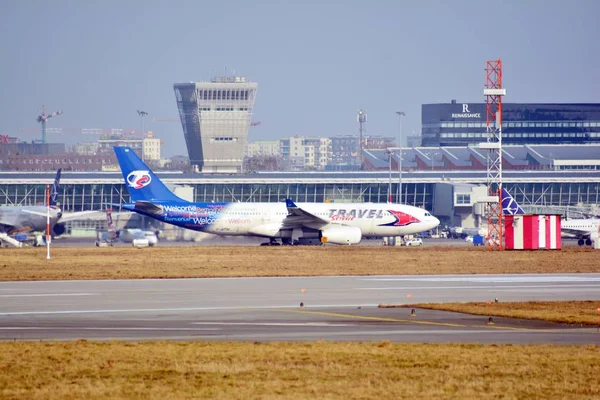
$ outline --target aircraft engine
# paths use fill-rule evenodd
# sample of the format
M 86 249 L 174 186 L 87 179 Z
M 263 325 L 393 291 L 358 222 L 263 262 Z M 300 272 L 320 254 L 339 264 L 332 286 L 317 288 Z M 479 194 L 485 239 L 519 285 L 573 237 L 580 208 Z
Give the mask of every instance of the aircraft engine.
M 321 229 L 321 238 L 322 242 L 336 244 L 349 245 L 356 244 L 360 243 L 362 236 L 362 232 L 359 227 L 341 226 L 331 225 Z
M 59 236 L 65 233 L 66 229 L 64 224 L 56 223 L 52 229 L 52 232 L 54 236 Z

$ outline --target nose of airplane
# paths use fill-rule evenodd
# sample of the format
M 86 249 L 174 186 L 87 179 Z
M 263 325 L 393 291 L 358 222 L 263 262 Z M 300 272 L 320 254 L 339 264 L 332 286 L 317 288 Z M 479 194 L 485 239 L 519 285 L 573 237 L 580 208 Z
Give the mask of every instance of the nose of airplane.
M 440 225 L 440 220 L 437 218 L 433 216 L 431 218 L 431 229 L 435 228 Z

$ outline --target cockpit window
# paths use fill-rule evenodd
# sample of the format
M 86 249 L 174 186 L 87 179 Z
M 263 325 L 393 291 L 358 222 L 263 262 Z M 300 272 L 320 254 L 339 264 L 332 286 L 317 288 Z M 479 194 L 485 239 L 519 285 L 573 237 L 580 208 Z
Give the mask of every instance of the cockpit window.
M 431 216 L 431 214 L 427 212 L 425 214 L 426 218 L 427 217 Z

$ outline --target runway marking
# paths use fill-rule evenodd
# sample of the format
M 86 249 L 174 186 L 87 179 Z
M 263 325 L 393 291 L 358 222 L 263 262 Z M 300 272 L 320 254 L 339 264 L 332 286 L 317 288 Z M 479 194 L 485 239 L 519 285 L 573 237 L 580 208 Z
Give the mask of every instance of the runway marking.
M 259 323 L 233 322 L 194 322 L 191 324 L 200 325 L 215 325 L 238 326 L 298 326 L 321 327 L 335 327 L 356 326 L 356 324 L 331 323 L 325 322 L 315 322 L 295 323 L 287 322 Z
M 563 277 L 548 277 L 547 274 L 533 274 L 525 276 L 518 274 L 509 274 L 502 276 L 495 274 L 445 274 L 436 276 L 432 275 L 422 275 L 418 278 L 405 275 L 396 276 L 386 275 L 339 275 L 317 276 L 284 276 L 278 277 L 274 276 L 266 277 L 215 277 L 193 278 L 153 278 L 143 279 L 143 283 L 140 279 L 99 279 L 80 281 L 82 280 L 50 280 L 28 281 L 0 282 L 0 286 L 12 285 L 16 283 L 26 286 L 30 286 L 42 284 L 58 284 L 65 283 L 74 285 L 101 283 L 114 285 L 115 284 L 137 284 L 144 285 L 157 283 L 164 284 L 171 282 L 185 282 L 192 283 L 200 281 L 214 281 L 218 280 L 227 281 L 250 280 L 264 280 L 268 281 L 277 280 L 287 280 L 291 281 L 302 280 L 329 280 L 333 279 L 356 280 L 411 280 L 415 281 L 419 280 L 424 281 L 461 280 L 477 280 L 481 281 L 486 279 L 490 280 L 505 279 L 509 280 L 528 279 L 532 282 L 540 282 L 546 279 L 557 279 L 563 281 L 568 278 L 574 281 L 600 281 L 600 274 L 596 273 L 586 273 L 581 277 L 566 275 Z
M 531 288 L 542 289 L 571 288 L 596 288 L 600 287 L 600 283 L 596 284 L 580 284 L 546 285 L 527 285 L 507 286 L 503 285 L 469 286 L 414 286 L 392 287 L 357 287 L 350 290 L 416 290 L 423 289 L 421 290 L 444 289 L 492 289 L 503 290 L 522 289 L 526 288 L 531 289 Z
M 66 296 L 91 296 L 100 295 L 100 293 L 57 293 L 55 294 L 16 294 L 4 295 L 0 295 L 0 298 L 25 297 L 45 297 Z
M 74 331 L 81 330 L 102 330 L 125 331 L 217 331 L 222 329 L 216 328 L 163 328 L 141 327 L 76 327 L 71 326 L 67 327 L 0 327 L 0 330 L 70 330 Z
M 367 335 L 371 336 L 378 335 L 407 335 L 405 336 L 434 334 L 439 336 L 448 335 L 489 334 L 487 335 L 500 334 L 524 334 L 529 335 L 538 333 L 535 331 L 509 331 L 495 332 L 484 329 L 475 330 L 462 329 L 458 330 L 380 330 L 368 331 L 364 330 L 350 331 L 328 332 L 329 337 L 324 340 L 336 340 L 335 338 L 329 339 L 335 336 L 346 336 Z M 283 332 L 279 333 L 237 333 L 224 335 L 218 334 L 212 338 L 226 337 L 230 339 L 243 338 L 265 338 L 274 337 L 278 338 L 285 337 L 299 337 L 306 338 L 312 336 L 317 336 L 321 340 L 322 332 Z M 562 330 L 549 330 L 545 331 L 540 331 L 541 333 L 558 334 L 563 334 Z M 577 332 L 586 335 L 592 332 Z M 467 342 L 468 343 L 477 343 L 477 341 Z M 432 342 L 436 342 L 434 338 Z M 390 340 L 394 340 L 392 337 Z
M 296 313 L 318 315 L 334 317 L 357 319 L 358 320 L 366 320 L 382 322 L 395 322 L 412 323 L 426 325 L 442 326 L 451 327 L 467 327 L 467 325 L 458 324 L 450 323 L 441 323 L 426 321 L 419 321 L 404 319 L 398 319 L 381 317 L 361 316 L 349 314 L 345 314 L 328 312 L 317 311 L 299 310 L 271 310 L 275 312 Z
M 569 282 L 600 282 L 600 278 L 588 276 L 584 277 L 574 276 L 482 276 L 446 277 L 442 275 L 438 277 L 381 277 L 363 278 L 360 280 L 371 281 L 411 281 L 434 282 L 470 282 L 493 283 L 546 283 Z
M 309 314 L 353 319 L 383 322 L 393 322 L 410 323 L 420 325 L 427 325 L 449 327 L 460 327 L 464 328 L 475 327 L 482 327 L 478 325 L 470 325 L 451 323 L 447 323 L 428 321 L 424 321 L 409 319 L 400 319 L 380 317 L 363 316 L 348 314 L 316 311 L 300 310 L 270 310 L 276 312 L 292 313 Z M 487 325 L 483 328 L 490 329 L 494 329 L 518 331 L 524 331 L 545 332 L 545 330 L 541 329 L 524 328 L 493 325 Z
M 175 312 L 198 311 L 241 310 L 251 310 L 288 309 L 298 308 L 297 304 L 287 306 L 259 306 L 237 307 L 238 306 L 210 307 L 180 308 L 136 309 L 80 310 L 67 310 L 45 311 L 26 311 L 0 312 L 0 316 L 29 315 L 46 315 L 69 314 L 118 313 L 145 312 Z M 379 305 L 375 303 L 373 304 L 339 304 L 311 305 L 311 308 L 332 308 L 365 307 L 376 307 Z

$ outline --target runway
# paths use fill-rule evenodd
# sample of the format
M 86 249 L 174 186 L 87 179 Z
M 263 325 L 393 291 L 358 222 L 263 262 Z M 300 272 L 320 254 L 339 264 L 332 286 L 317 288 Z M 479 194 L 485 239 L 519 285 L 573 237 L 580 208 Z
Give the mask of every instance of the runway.
M 0 283 L 0 340 L 58 340 L 95 339 L 149 340 L 154 339 L 185 340 L 297 341 L 318 340 L 423 342 L 593 344 L 600 344 L 600 335 L 595 327 L 582 328 L 550 323 L 494 317 L 495 325 L 487 325 L 487 317 L 436 311 L 420 310 L 411 318 L 409 309 L 380 309 L 376 305 L 440 302 L 487 301 L 497 297 L 500 301 L 555 300 L 600 300 L 600 274 L 568 274 L 563 275 L 481 275 L 260 278 L 232 278 L 153 280 L 11 282 Z

